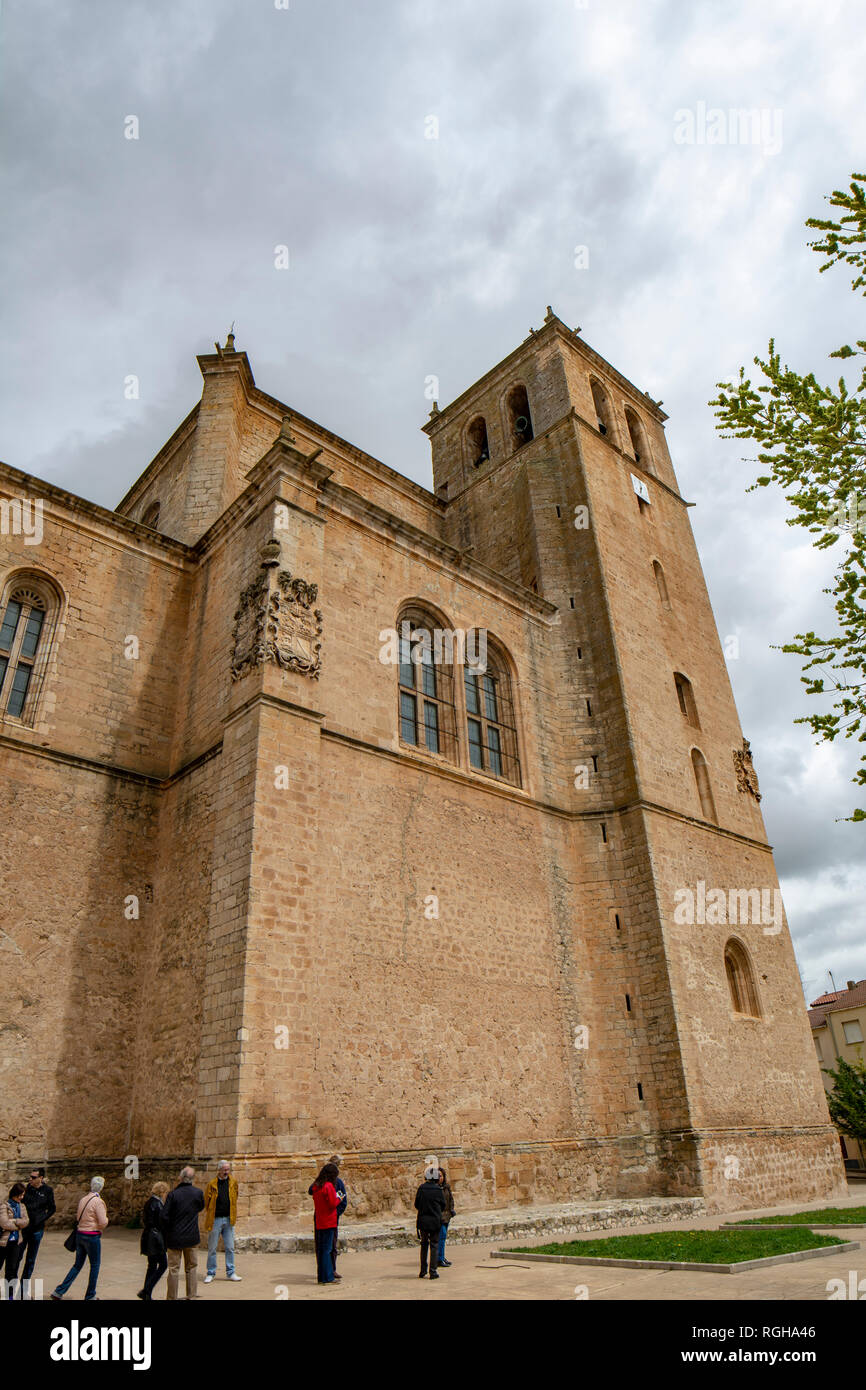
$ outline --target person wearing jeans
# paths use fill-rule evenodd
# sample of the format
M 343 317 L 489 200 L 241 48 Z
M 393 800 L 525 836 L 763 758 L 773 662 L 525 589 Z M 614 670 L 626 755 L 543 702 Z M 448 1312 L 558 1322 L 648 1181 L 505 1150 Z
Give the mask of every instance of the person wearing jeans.
M 315 1243 L 317 1267 L 317 1281 L 321 1284 L 333 1284 L 336 1279 L 333 1252 L 337 1236 L 337 1212 L 341 1200 L 335 1185 L 338 1175 L 337 1165 L 331 1162 L 324 1165 L 310 1189 L 314 1204 Z
M 17 1276 L 19 1263 L 23 1252 L 23 1235 L 28 1225 L 29 1219 L 27 1210 L 23 1200 L 25 1188 L 22 1182 L 12 1184 L 7 1200 L 0 1205 L 0 1229 L 2 1233 L 0 1249 L 0 1274 L 6 1282 L 8 1300 L 13 1300 L 19 1286 Z
M 448 1226 L 455 1213 L 452 1191 L 448 1183 L 446 1169 L 439 1167 L 439 1181 L 445 1200 L 445 1210 L 439 1236 L 438 1246 L 437 1265 L 446 1268 L 450 1267 L 451 1262 L 445 1258 L 445 1245 L 448 1233 Z
M 30 1179 L 23 1198 L 29 1217 L 29 1223 L 23 1237 L 24 1266 L 22 1277 L 25 1298 L 30 1296 L 30 1281 L 34 1272 L 40 1244 L 44 1233 L 46 1222 L 54 1215 L 56 1208 L 53 1190 L 44 1180 L 45 1168 L 35 1167 L 30 1171 Z
M 80 1199 L 77 1210 L 76 1229 L 75 1262 L 67 1275 L 51 1295 L 52 1300 L 60 1301 L 78 1275 L 87 1259 L 89 1262 L 89 1277 L 84 1301 L 96 1300 L 96 1290 L 101 1260 L 101 1233 L 108 1224 L 107 1208 L 100 1194 L 104 1186 L 104 1178 L 98 1176 L 91 1179 L 91 1192 Z
M 231 1173 L 231 1168 L 228 1160 L 221 1160 L 218 1165 L 217 1177 L 212 1179 L 205 1190 L 205 1228 L 208 1233 L 208 1250 L 205 1283 L 211 1283 L 216 1274 L 218 1241 L 222 1235 L 227 1279 L 239 1283 L 242 1277 L 234 1271 L 234 1227 L 237 1216 L 238 1183 Z

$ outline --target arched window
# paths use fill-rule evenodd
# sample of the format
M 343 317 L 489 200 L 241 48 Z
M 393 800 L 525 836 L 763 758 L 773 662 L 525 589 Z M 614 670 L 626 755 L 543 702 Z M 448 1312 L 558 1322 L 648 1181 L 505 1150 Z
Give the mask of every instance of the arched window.
M 681 673 L 675 672 L 674 677 L 677 696 L 680 709 L 686 720 L 694 727 L 699 729 L 700 727 L 691 681 Z
M 736 938 L 730 938 L 726 944 L 724 951 L 724 964 L 734 1012 L 742 1015 L 761 1018 L 761 1009 L 753 970 L 745 947 Z
M 467 430 L 467 443 L 469 460 L 473 467 L 478 468 L 489 459 L 490 455 L 486 422 L 483 416 L 477 416 L 470 424 Z
M 452 645 L 441 640 L 446 629 L 437 626 L 434 619 L 421 610 L 412 608 L 402 611 L 398 625 L 399 667 L 399 706 L 400 738 L 402 742 L 456 761 L 456 725 L 454 705 L 454 670 Z
M 631 445 L 635 460 L 647 471 L 651 471 L 651 462 L 649 449 L 644 428 L 638 416 L 631 407 L 625 406 L 625 416 Z
M 515 717 L 510 675 L 507 662 L 503 655 L 492 649 L 488 638 L 486 667 L 483 672 L 467 664 L 464 668 L 469 763 L 471 767 L 519 786 L 521 780 Z
M 666 581 L 663 569 L 661 565 L 658 561 L 653 561 L 653 569 L 660 599 L 663 605 L 666 609 L 670 609 L 671 607 Z
M 695 779 L 700 799 L 702 810 L 705 818 L 715 824 L 718 823 L 706 761 L 701 751 L 694 747 L 691 753 L 691 757 Z
M 608 437 L 613 442 L 612 418 L 609 400 L 607 393 L 600 382 L 592 377 L 590 382 L 596 417 L 597 428 L 601 434 Z
M 141 524 L 153 529 L 157 529 L 160 512 L 160 505 L 159 501 L 155 501 L 148 506 L 142 516 L 141 520 Z
M 32 724 L 41 682 L 47 665 L 50 644 L 59 608 L 59 598 L 50 583 L 38 572 L 19 571 L 5 585 L 0 612 L 0 716 L 10 716 Z
M 511 441 L 512 450 L 515 451 L 534 438 L 533 428 L 527 390 L 524 385 L 520 384 L 512 387 L 507 394 L 505 402 L 508 426 L 508 436 Z

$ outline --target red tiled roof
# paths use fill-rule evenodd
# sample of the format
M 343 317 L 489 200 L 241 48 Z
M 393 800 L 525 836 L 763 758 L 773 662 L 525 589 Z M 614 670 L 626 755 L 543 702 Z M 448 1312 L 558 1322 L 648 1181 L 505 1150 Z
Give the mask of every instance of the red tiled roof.
M 827 1012 L 833 1012 L 859 1006 L 866 1005 L 866 978 L 856 983 L 853 988 L 827 993 L 814 1000 L 809 1011 L 810 1022 L 813 1026 L 820 1026 L 825 1021 Z

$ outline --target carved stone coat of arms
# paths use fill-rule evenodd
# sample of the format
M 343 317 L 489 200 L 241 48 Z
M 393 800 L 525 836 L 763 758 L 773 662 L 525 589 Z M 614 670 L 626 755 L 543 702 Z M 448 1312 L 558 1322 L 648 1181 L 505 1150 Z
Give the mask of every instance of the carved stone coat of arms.
M 734 750 L 733 755 L 738 791 L 752 794 L 758 802 L 762 799 L 750 749 L 750 742 L 744 738 L 742 750 Z
M 274 662 L 281 667 L 317 679 L 321 665 L 322 612 L 314 608 L 319 588 L 281 569 L 274 580 L 270 568 L 265 566 L 265 572 L 243 590 L 234 619 L 233 641 L 234 645 L 231 667 L 232 680 L 236 680 L 266 661 Z

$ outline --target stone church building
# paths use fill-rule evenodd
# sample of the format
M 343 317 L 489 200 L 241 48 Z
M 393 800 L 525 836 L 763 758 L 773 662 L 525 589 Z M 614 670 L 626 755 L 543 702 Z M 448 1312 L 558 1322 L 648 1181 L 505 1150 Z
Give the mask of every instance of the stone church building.
M 424 426 L 433 448 L 432 493 L 262 391 L 233 339 L 200 358 L 203 396 L 113 512 L 8 466 L 0 466 L 0 745 L 3 836 L 0 1152 L 9 1180 L 39 1160 L 67 1202 L 95 1171 L 106 1174 L 109 1208 L 135 1211 L 155 1178 L 230 1157 L 241 1184 L 241 1215 L 276 1227 L 310 1211 L 306 1190 L 323 1156 L 342 1151 L 356 1214 L 408 1209 L 427 1153 L 436 1152 L 456 1183 L 461 1209 L 537 1200 L 695 1194 L 722 1208 L 838 1196 L 844 1189 L 838 1137 L 830 1123 L 748 747 L 743 738 L 688 516 L 665 443 L 664 413 L 549 310 L 543 326 Z

